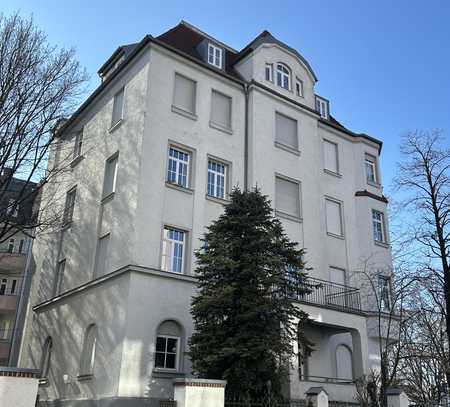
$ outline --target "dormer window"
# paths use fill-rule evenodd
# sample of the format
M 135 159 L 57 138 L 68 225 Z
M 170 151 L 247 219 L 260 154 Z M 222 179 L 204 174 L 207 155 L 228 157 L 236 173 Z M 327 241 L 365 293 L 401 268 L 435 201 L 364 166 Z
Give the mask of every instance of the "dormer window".
M 327 119 L 329 118 L 329 104 L 328 100 L 325 99 L 318 96 L 316 96 L 316 110 L 320 115 L 322 118 Z
M 218 68 L 222 68 L 223 49 L 222 51 L 222 49 L 216 46 L 209 42 L 208 47 L 208 63 Z
M 290 72 L 288 68 L 285 65 L 281 64 L 277 64 L 277 85 L 287 90 L 291 90 L 290 79 Z

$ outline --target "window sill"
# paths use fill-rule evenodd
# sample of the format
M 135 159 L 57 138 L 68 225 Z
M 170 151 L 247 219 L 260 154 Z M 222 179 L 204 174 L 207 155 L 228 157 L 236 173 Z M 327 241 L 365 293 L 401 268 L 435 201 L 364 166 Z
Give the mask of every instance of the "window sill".
M 381 184 L 375 182 L 369 181 L 367 181 L 367 184 L 372 186 L 373 187 L 378 188 L 376 189 L 381 189 Z
M 219 204 L 224 205 L 228 204 L 230 201 L 229 199 L 215 197 L 207 194 L 206 193 L 205 198 L 208 200 Z
M 192 194 L 194 193 L 194 190 L 190 188 L 181 186 L 177 184 L 169 183 L 171 182 L 166 181 L 165 183 L 166 187 L 168 187 L 185 193 Z
M 211 121 L 210 120 L 209 125 L 210 127 L 215 129 L 226 133 L 231 135 L 233 134 L 233 130 L 231 128 L 225 127 L 219 124 L 215 123 Z
M 331 175 L 338 178 L 342 178 L 342 174 L 338 173 L 335 172 L 327 169 L 324 169 L 324 173 L 329 174 L 327 175 Z
M 390 248 L 390 244 L 389 244 L 385 242 L 379 241 L 374 240 L 374 244 L 381 247 L 388 248 L 386 249 Z
M 275 210 L 275 212 L 276 216 L 299 223 L 302 223 L 302 218 L 297 216 L 288 214 L 280 211 L 279 210 Z
M 84 159 L 84 156 L 82 155 L 80 155 L 76 157 L 71 161 L 70 166 L 72 168 L 73 168 Z
M 275 147 L 279 148 L 286 151 L 296 155 L 298 156 L 302 155 L 301 154 L 300 150 L 294 148 L 284 144 L 277 141 L 274 142 Z
M 172 112 L 179 114 L 192 120 L 197 120 L 198 116 L 191 112 L 189 112 L 174 105 L 173 104 L 171 108 Z
M 80 382 L 86 381 L 90 381 L 93 380 L 94 376 L 93 374 L 80 374 L 78 375 L 77 376 L 77 380 Z
M 180 377 L 184 377 L 185 373 L 179 371 L 174 369 L 170 369 L 154 368 L 152 374 L 153 372 L 152 376 L 156 378 L 167 378 Z
M 121 119 L 109 128 L 108 132 L 111 133 L 117 129 L 117 128 L 121 126 L 121 125 L 124 121 L 124 119 Z
M 343 240 L 345 240 L 345 236 L 343 235 L 339 235 L 329 232 L 327 232 L 327 235 L 331 237 L 337 238 Z
M 114 198 L 115 192 L 111 192 L 111 193 L 105 196 L 101 199 L 101 204 L 104 204 L 110 201 Z

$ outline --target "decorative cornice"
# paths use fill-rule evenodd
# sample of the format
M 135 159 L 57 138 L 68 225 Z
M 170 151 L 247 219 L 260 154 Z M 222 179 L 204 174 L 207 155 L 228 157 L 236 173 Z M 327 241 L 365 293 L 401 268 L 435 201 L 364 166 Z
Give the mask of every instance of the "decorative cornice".
M 383 195 L 380 196 L 370 192 L 366 190 L 361 190 L 363 191 L 357 191 L 355 194 L 356 197 L 368 197 L 379 201 L 387 204 L 388 203 L 388 199 Z

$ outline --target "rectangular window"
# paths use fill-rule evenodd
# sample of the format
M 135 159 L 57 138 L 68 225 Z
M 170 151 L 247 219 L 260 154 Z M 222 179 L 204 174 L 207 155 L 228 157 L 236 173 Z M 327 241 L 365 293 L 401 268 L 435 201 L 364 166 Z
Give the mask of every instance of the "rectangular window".
M 106 234 L 106 235 L 98 239 L 96 255 L 95 264 L 95 276 L 101 276 L 107 273 L 107 262 L 108 250 L 110 239 L 110 234 Z
M 390 277 L 382 275 L 378 275 L 379 295 L 379 301 L 380 309 L 383 311 L 389 311 L 391 306 L 391 281 Z
M 381 212 L 373 209 L 372 214 L 373 232 L 373 236 L 375 241 L 378 242 L 386 243 L 385 225 L 384 218 L 384 214 Z
M 9 241 L 8 246 L 8 253 L 13 253 L 15 248 L 15 239 L 11 238 Z
M 181 186 L 187 188 L 189 187 L 190 153 L 177 149 L 171 146 L 169 149 L 168 167 L 167 178 L 167 182 Z
M 184 259 L 186 232 L 173 228 L 169 227 L 165 227 L 164 230 L 163 242 L 162 255 L 162 269 L 166 271 L 177 273 L 183 273 L 184 265 Z
M 122 88 L 114 95 L 113 104 L 113 110 L 112 114 L 111 127 L 112 127 L 117 124 L 117 123 L 123 119 L 123 115 L 124 93 L 124 88 Z
M 64 275 L 65 271 L 66 260 L 64 259 L 58 262 L 56 277 L 55 295 L 59 295 L 63 290 Z
M 297 120 L 288 117 L 277 112 L 275 116 L 275 138 L 276 142 L 289 147 L 297 151 L 299 146 L 298 139 L 297 124 Z
M 179 74 L 175 74 L 175 79 L 174 96 L 173 105 L 177 108 L 189 113 L 195 116 L 196 94 L 196 82 L 186 77 Z
M 227 165 L 210 159 L 208 162 L 208 180 L 207 191 L 208 195 L 217 198 L 224 199 L 225 197 L 227 182 Z
M 15 295 L 17 290 L 17 279 L 12 279 L 11 284 L 10 293 L 11 295 Z
M 208 45 L 208 63 L 218 68 L 222 68 L 222 60 L 223 50 L 220 48 L 210 43 Z
M 25 253 L 26 248 L 25 247 L 25 239 L 21 239 L 19 243 L 19 248 L 18 252 L 21 254 Z
M 289 180 L 281 177 L 276 176 L 276 180 L 275 191 L 275 197 L 276 211 L 285 214 L 292 216 L 296 218 L 300 218 L 300 185 L 298 182 Z
M 377 174 L 376 157 L 373 156 L 369 154 L 365 154 L 365 163 L 366 175 L 366 179 L 368 183 L 377 183 Z
M 316 110 L 320 115 L 322 118 L 327 119 L 328 119 L 329 111 L 328 102 L 327 100 L 320 97 L 316 96 Z
M 81 156 L 82 154 L 83 134 L 83 130 L 80 131 L 75 134 L 74 146 L 73 159 L 75 159 Z
M 266 63 L 265 68 L 265 79 L 268 81 L 273 82 L 273 64 L 270 64 Z
M 76 195 L 76 190 L 74 187 L 73 189 L 68 192 L 67 191 L 65 205 L 63 217 L 63 225 L 66 225 L 72 222 L 75 203 Z
M 324 140 L 324 168 L 329 171 L 334 173 L 337 174 L 339 173 L 338 150 L 338 145 L 335 143 L 331 142 L 327 140 Z
M 214 90 L 212 92 L 211 121 L 211 122 L 227 129 L 231 129 L 232 99 L 232 98 Z
M 327 198 L 325 199 L 326 213 L 326 223 L 327 233 L 331 235 L 338 236 L 343 236 L 343 225 L 342 208 L 342 204 L 338 201 L 331 199 Z
M 103 189 L 102 198 L 108 197 L 110 195 L 115 192 L 116 188 L 117 175 L 118 159 L 118 155 L 116 154 L 110 158 L 106 162 L 105 167 L 105 171 Z
M 303 81 L 297 78 L 296 81 L 296 95 L 300 97 L 303 97 Z
M 167 336 L 157 336 L 156 346 L 155 361 L 155 368 L 168 369 L 177 370 L 178 359 L 179 338 Z

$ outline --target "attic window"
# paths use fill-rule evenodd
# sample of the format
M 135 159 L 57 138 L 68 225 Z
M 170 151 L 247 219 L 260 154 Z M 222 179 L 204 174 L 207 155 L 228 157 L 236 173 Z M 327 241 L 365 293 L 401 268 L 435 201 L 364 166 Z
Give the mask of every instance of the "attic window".
M 329 118 L 329 104 L 328 100 L 325 99 L 318 96 L 316 96 L 316 110 L 320 115 L 322 118 L 327 119 Z
M 221 48 L 217 47 L 211 43 L 209 43 L 208 46 L 208 63 L 218 68 L 222 68 L 222 59 L 223 51 Z

